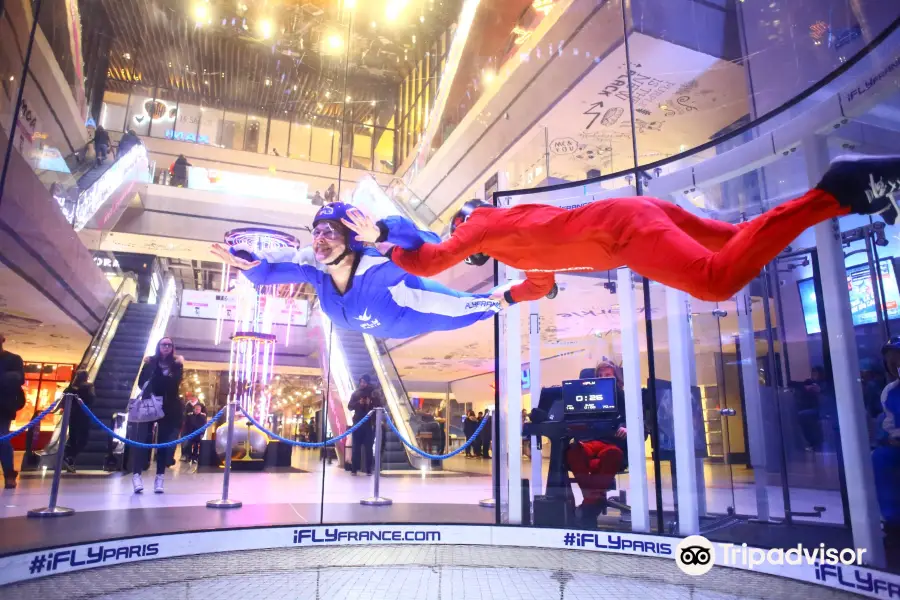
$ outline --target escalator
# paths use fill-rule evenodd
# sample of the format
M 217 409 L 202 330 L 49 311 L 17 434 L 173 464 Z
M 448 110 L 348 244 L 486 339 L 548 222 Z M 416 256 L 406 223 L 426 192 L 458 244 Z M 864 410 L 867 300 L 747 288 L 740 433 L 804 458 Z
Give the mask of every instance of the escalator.
M 376 375 L 377 371 L 366 343 L 366 337 L 363 333 L 340 329 L 335 329 L 336 335 L 341 346 L 347 365 L 347 370 L 353 382 L 358 382 L 363 375 Z M 382 465 L 384 470 L 401 470 L 413 468 L 405 447 L 392 429 L 388 428 L 384 430 L 383 441 Z M 402 417 L 392 404 L 390 390 L 382 383 L 386 400 L 394 422 L 400 425 Z
M 106 358 L 100 366 L 94 381 L 96 399 L 92 411 L 103 423 L 110 423 L 114 414 L 122 411 L 127 405 L 140 370 L 159 305 L 129 303 L 111 340 Z M 97 427 L 91 427 L 87 445 L 78 458 L 78 468 L 97 469 L 102 468 L 108 449 L 109 436 Z
M 152 168 L 144 145 L 135 145 L 123 155 L 108 159 L 101 164 L 88 157 L 88 146 L 83 147 L 53 164 L 53 168 L 37 170 L 36 174 L 58 204 L 67 221 L 79 230 L 89 224 L 104 206 L 121 204 L 115 200 L 126 196 L 137 182 L 149 182 Z M 103 220 L 106 225 L 109 218 Z
M 170 274 L 166 278 L 165 289 L 158 304 L 137 303 L 137 277 L 133 274 L 127 274 L 117 290 L 115 297 L 108 308 L 100 327 L 94 335 L 76 371 L 87 371 L 89 380 L 94 383 L 95 401 L 90 410 L 104 423 L 112 425 L 115 416 L 124 412 L 130 399 L 136 391 L 136 382 L 151 340 L 157 339 L 165 331 L 175 298 L 175 280 Z M 77 458 L 76 465 L 79 470 L 98 470 L 104 467 L 111 447 L 108 433 L 92 424 L 87 444 Z M 38 453 L 37 466 L 52 467 L 59 447 L 60 419 L 46 448 Z M 121 443 L 115 442 L 116 454 L 123 450 Z M 124 423 L 117 426 L 124 430 Z

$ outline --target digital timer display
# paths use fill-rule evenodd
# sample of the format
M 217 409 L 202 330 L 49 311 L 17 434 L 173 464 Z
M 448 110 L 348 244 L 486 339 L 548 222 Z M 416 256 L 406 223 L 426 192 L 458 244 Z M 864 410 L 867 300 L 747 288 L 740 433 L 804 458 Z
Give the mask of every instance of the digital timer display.
M 588 416 L 594 414 L 607 416 L 617 412 L 616 395 L 616 380 L 612 377 L 563 381 L 562 385 L 564 412 L 565 416 Z

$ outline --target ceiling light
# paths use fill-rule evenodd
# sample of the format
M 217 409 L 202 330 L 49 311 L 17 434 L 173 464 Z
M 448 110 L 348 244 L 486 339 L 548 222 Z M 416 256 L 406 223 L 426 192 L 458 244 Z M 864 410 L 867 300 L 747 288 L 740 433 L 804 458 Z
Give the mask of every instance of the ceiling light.
M 326 91 L 325 94 L 325 99 L 330 98 L 330 91 Z
M 205 80 L 204 83 L 205 85 L 209 85 L 209 81 L 207 80 Z
M 374 100 L 373 100 L 369 103 L 374 107 L 376 105 L 376 101 Z
M 373 29 L 377 28 L 377 24 L 376 21 L 372 21 L 371 24 L 371 28 Z
M 344 4 L 344 8 L 347 10 L 354 10 L 356 7 L 356 0 L 345 0 Z
M 424 15 L 422 16 L 420 16 L 420 23 L 424 23 L 425 22 L 425 18 Z
M 483 72 L 482 77 L 484 84 L 488 85 L 492 83 L 494 79 L 495 75 L 492 70 L 488 70 Z
M 267 78 L 265 80 L 265 85 L 267 86 L 271 86 L 271 79 Z
M 267 19 L 263 19 L 260 23 L 259 28 L 261 34 L 264 39 L 268 39 L 273 35 L 274 31 L 274 26 L 271 20 Z
M 298 87 L 297 85 L 294 85 L 293 88 L 294 91 L 297 91 Z
M 343 47 L 344 42 L 342 37 L 336 33 L 332 33 L 327 39 L 327 43 L 329 50 L 334 51 L 340 51 Z
M 388 2 L 385 11 L 385 15 L 388 21 L 394 21 L 399 18 L 408 3 L 408 0 L 388 0 Z
M 351 96 L 347 95 L 349 96 L 346 96 L 345 101 L 347 102 L 351 102 Z
M 131 57 L 130 53 L 127 53 L 127 52 L 123 54 L 123 58 L 130 61 Z
M 196 23 L 200 25 L 209 19 L 209 10 L 208 6 L 204 3 L 199 3 L 195 5 L 193 13 Z

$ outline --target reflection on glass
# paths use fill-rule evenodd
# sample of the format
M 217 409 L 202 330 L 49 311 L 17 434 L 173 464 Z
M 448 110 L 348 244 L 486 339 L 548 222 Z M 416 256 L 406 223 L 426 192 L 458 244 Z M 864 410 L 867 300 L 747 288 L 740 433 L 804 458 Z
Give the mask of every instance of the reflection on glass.
M 290 158 L 304 160 L 311 160 L 310 153 L 311 129 L 311 125 L 307 123 L 294 122 L 291 126 L 290 135 L 290 143 L 289 154 Z
M 226 111 L 220 134 L 219 145 L 224 148 L 241 150 L 239 149 L 243 149 L 245 128 L 247 124 L 247 115 L 244 113 L 239 113 Z
M 266 148 L 267 118 L 262 115 L 249 114 L 247 118 L 247 124 L 246 133 L 243 146 L 243 150 L 247 151 L 264 153 Z
M 291 131 L 291 125 L 289 121 L 273 119 L 269 121 L 269 137 L 268 150 L 270 155 L 281 156 L 288 156 L 289 148 L 289 142 Z

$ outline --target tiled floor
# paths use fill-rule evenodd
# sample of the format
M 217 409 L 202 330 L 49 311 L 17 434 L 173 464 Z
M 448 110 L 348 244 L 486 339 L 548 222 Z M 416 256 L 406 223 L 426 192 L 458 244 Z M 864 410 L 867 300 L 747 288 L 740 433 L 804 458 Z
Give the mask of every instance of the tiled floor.
M 697 579 L 680 573 L 672 560 L 557 550 L 460 546 L 355 547 L 306 548 L 214 554 L 185 559 L 168 559 L 60 575 L 0 589 L 1 597 L 79 600 L 83 598 L 134 600 L 185 599 L 246 600 L 251 598 L 313 600 L 480 600 L 507 599 L 540 600 L 558 598 L 565 600 L 597 599 L 734 600 L 746 598 L 764 598 L 768 600 L 791 600 L 814 597 L 823 600 L 849 599 L 856 596 L 764 575 L 718 568 Z

